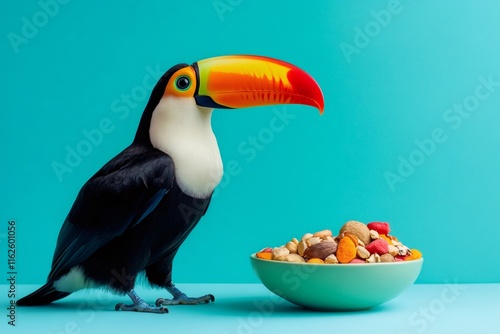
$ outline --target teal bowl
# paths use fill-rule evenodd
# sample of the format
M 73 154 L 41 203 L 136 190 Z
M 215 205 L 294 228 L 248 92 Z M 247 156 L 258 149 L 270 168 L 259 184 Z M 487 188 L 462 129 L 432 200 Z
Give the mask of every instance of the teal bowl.
M 415 282 L 422 268 L 423 259 L 390 263 L 334 264 L 320 264 L 294 263 L 259 259 L 253 253 L 250 258 L 253 269 L 260 280 L 270 291 L 290 302 L 308 309 L 327 311 L 344 311 L 365 310 L 384 303 L 396 297 Z

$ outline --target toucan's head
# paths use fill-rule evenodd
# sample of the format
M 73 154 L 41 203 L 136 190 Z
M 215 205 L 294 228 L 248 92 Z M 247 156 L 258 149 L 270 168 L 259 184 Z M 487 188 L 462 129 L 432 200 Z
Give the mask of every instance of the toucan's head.
M 324 107 L 323 95 L 320 88 L 313 78 L 301 69 L 291 64 L 272 58 L 257 56 L 222 56 L 199 61 L 190 66 L 183 67 L 172 73 L 165 88 L 164 95 L 190 98 L 194 98 L 198 106 L 212 108 L 239 108 L 280 104 L 302 104 L 317 107 L 322 114 Z
M 217 108 L 230 109 L 282 104 L 301 104 L 316 107 L 322 115 L 324 108 L 324 99 L 320 87 L 312 77 L 303 70 L 289 63 L 268 57 L 249 55 L 233 55 L 210 58 L 196 62 L 191 65 L 181 64 L 174 66 L 161 77 L 154 89 L 141 121 L 143 129 L 138 131 L 138 136 L 148 131 L 152 113 L 160 102 L 169 100 L 179 105 L 186 104 L 195 104 L 202 110 Z
M 196 62 L 192 65 L 180 64 L 169 69 L 160 79 L 154 89 L 142 117 L 136 136 L 135 142 L 147 143 L 171 156 L 174 161 L 176 178 L 183 191 L 188 194 L 199 197 L 208 196 L 222 176 L 222 164 L 216 140 L 211 127 L 211 115 L 214 108 L 232 109 L 259 106 L 282 104 L 301 104 L 316 107 L 322 114 L 324 107 L 323 95 L 320 88 L 313 78 L 304 71 L 293 65 L 279 60 L 258 56 L 237 55 L 210 58 Z

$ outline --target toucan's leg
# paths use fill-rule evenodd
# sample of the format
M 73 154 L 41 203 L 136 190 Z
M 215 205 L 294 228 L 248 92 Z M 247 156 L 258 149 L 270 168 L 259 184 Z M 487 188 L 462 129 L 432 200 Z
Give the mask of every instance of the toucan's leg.
M 133 301 L 133 305 L 127 305 L 120 303 L 115 306 L 115 310 L 120 311 L 118 310 L 129 311 L 145 312 L 154 313 L 168 313 L 168 309 L 164 307 L 151 305 L 147 303 L 141 298 L 140 298 L 136 292 L 133 289 L 126 293 Z
M 165 288 L 173 295 L 174 299 L 167 299 L 159 298 L 156 302 L 156 306 L 159 307 L 162 305 L 176 305 L 180 304 L 187 305 L 193 305 L 214 302 L 215 300 L 214 295 L 210 294 L 199 297 L 189 297 L 178 289 L 172 282 Z

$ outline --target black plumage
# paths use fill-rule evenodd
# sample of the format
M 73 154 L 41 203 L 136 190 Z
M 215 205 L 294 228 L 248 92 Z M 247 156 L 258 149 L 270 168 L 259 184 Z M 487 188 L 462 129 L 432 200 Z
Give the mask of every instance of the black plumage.
M 70 272 L 73 267 L 78 266 L 83 271 L 84 275 L 98 286 L 106 286 L 119 293 L 127 293 L 133 288 L 136 276 L 144 270 L 148 279 L 154 286 L 167 287 L 172 286 L 171 277 L 173 259 L 179 247 L 207 210 L 211 198 L 197 199 L 184 194 L 176 183 L 173 160 L 169 155 L 153 147 L 149 138 L 149 130 L 152 113 L 162 96 L 166 85 L 171 75 L 187 64 L 180 64 L 172 68 L 164 74 L 155 87 L 143 114 L 133 143 L 101 168 L 81 189 L 61 229 L 54 254 L 51 270 L 45 285 L 16 303 L 21 306 L 47 304 L 70 294 L 54 290 L 53 283 Z

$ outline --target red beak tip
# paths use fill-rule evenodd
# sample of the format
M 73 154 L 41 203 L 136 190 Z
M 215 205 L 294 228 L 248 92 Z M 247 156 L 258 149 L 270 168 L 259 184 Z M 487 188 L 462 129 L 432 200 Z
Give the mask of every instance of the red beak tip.
M 323 115 L 324 111 L 324 103 L 322 100 L 319 104 L 318 102 L 316 107 L 319 111 L 320 115 Z

